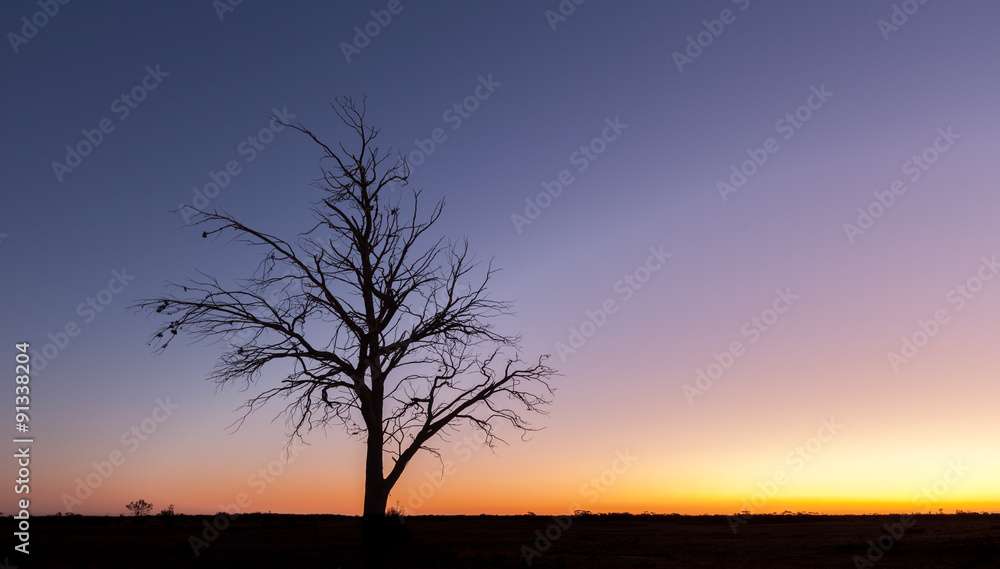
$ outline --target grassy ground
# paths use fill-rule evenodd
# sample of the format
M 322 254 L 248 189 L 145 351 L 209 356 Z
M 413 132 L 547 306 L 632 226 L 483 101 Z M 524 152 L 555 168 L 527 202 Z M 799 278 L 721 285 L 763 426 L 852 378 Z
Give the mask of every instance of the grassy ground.
M 725 516 L 651 516 L 605 515 L 561 519 L 563 528 L 552 518 L 541 516 L 423 516 L 405 518 L 405 539 L 386 552 L 393 566 L 420 568 L 463 567 L 526 567 L 526 554 L 534 568 L 681 568 L 710 567 L 779 569 L 789 567 L 827 568 L 873 567 L 884 568 L 1000 568 L 1000 515 L 916 515 L 910 528 L 899 525 L 901 516 L 754 516 L 734 534 Z M 11 566 L 46 568 L 184 568 L 188 567 L 237 568 L 359 568 L 360 517 L 245 514 L 220 531 L 205 529 L 213 518 L 197 516 L 134 518 L 100 517 L 45 517 L 32 519 L 29 558 L 13 552 L 12 534 L 8 533 L 5 551 Z M 898 535 L 893 539 L 884 524 Z

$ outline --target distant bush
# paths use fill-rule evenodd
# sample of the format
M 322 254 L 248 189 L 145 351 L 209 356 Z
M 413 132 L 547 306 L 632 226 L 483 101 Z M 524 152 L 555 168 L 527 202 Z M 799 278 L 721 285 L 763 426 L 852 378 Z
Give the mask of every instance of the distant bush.
M 167 509 L 164 509 L 160 511 L 158 515 L 161 516 L 172 516 L 176 515 L 174 510 L 174 506 L 170 505 Z
M 409 541 L 409 533 L 405 525 L 405 510 L 398 501 L 395 506 L 389 507 L 386 511 L 384 525 L 384 536 L 387 544 L 396 545 L 402 545 Z
M 404 508 L 403 508 L 398 501 L 395 506 L 389 506 L 386 512 L 386 517 L 392 517 L 403 518 L 405 514 Z
M 153 508 L 153 505 L 142 499 L 126 504 L 126 508 L 135 516 L 145 516 L 149 514 Z

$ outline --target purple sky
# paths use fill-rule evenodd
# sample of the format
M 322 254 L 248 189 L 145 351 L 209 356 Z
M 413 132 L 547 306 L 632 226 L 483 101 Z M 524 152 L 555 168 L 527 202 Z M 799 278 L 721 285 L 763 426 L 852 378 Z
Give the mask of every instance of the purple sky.
M 580 497 L 579 486 L 626 449 L 642 458 L 589 509 L 732 512 L 831 416 L 845 426 L 761 510 L 904 510 L 957 459 L 973 466 L 935 505 L 998 510 L 997 350 L 1000 284 L 992 282 L 997 240 L 1000 56 L 996 2 L 808 2 L 745 0 L 702 2 L 473 2 L 243 3 L 220 16 L 208 1 L 179 6 L 71 2 L 47 17 L 36 2 L 17 0 L 0 6 L 0 23 L 8 38 L 2 61 L 3 203 L 0 218 L 2 344 L 12 366 L 19 340 L 32 344 L 31 434 L 37 439 L 32 495 L 38 514 L 67 510 L 64 498 L 116 449 L 127 458 L 75 511 L 116 514 L 138 496 L 188 512 L 215 511 L 281 451 L 285 433 L 275 405 L 227 435 L 245 395 L 204 382 L 220 347 L 179 341 L 158 357 L 145 344 L 156 323 L 124 308 L 199 270 L 235 279 L 256 267 L 256 253 L 231 242 L 205 240 L 173 210 L 229 178 L 208 203 L 286 237 L 303 229 L 320 154 L 299 132 L 271 130 L 268 116 L 277 110 L 331 142 L 352 142 L 327 103 L 337 96 L 368 96 L 369 119 L 381 129 L 380 144 L 410 155 L 413 185 L 424 190 L 427 204 L 447 198 L 438 234 L 469 239 L 478 257 L 503 267 L 492 285 L 496 297 L 516 299 L 517 316 L 500 325 L 523 333 L 525 354 L 551 353 L 562 376 L 546 430 L 493 454 L 477 450 L 420 511 L 559 511 Z M 277 511 L 360 512 L 361 445 L 334 428 L 260 495 L 254 508 Z M 123 436 L 168 398 L 177 407 L 139 444 Z M 416 463 L 389 501 L 403 501 L 436 461 Z M 696 378 L 714 362 L 731 364 L 702 390 Z M 0 421 L 13 433 L 12 379 Z M 899 356 L 923 332 L 929 335 L 912 358 Z M 316 489 L 322 499 L 302 500 L 302 487 Z

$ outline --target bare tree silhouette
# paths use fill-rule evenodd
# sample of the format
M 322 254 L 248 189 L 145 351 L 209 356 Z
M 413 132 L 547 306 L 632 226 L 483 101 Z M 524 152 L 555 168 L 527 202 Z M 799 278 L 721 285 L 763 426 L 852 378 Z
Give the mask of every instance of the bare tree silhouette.
M 142 499 L 128 503 L 126 507 L 135 517 L 146 516 L 151 512 L 153 505 Z
M 342 145 L 332 148 L 300 124 L 281 123 L 308 136 L 322 149 L 321 178 L 313 183 L 325 193 L 312 207 L 316 222 L 291 242 L 245 225 L 226 212 L 197 210 L 194 218 L 206 237 L 226 234 L 265 253 L 251 276 L 230 287 L 204 272 L 182 285 L 169 283 L 163 297 L 140 300 L 132 309 L 166 317 L 152 337 L 161 352 L 181 330 L 196 339 L 230 342 L 210 378 L 222 385 L 235 383 L 248 390 L 264 383 L 264 369 L 280 369 L 285 377 L 249 398 L 239 422 L 274 397 L 290 400 L 282 412 L 294 437 L 330 423 L 341 423 L 349 435 L 362 437 L 366 444 L 363 538 L 365 552 L 379 551 L 388 495 L 410 461 L 421 449 L 441 457 L 435 446 L 461 425 L 483 430 L 488 447 L 503 441 L 494 429 L 506 423 L 522 434 L 535 429 L 526 418 L 550 402 L 550 380 L 557 372 L 545 364 L 545 355 L 525 362 L 520 356 L 519 337 L 498 333 L 492 320 L 511 313 L 511 303 L 490 298 L 486 285 L 496 270 L 490 262 L 484 269 L 471 259 L 467 241 L 434 240 L 425 234 L 443 213 L 443 200 L 422 218 L 418 211 L 420 191 L 389 192 L 392 186 L 407 187 L 409 172 L 405 157 L 392 160 L 373 143 L 380 132 L 366 122 L 365 102 L 343 97 L 330 105 L 360 144 L 353 154 Z

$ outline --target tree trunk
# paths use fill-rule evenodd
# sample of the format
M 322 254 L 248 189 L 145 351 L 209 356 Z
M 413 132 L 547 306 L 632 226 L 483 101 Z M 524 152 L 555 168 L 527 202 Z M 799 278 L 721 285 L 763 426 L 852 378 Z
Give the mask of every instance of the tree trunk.
M 383 561 L 385 522 L 385 516 L 388 494 L 383 476 L 383 456 L 382 441 L 378 431 L 369 430 L 367 444 L 364 503 L 362 533 L 362 552 L 364 560 L 366 566 L 372 569 L 382 567 Z

